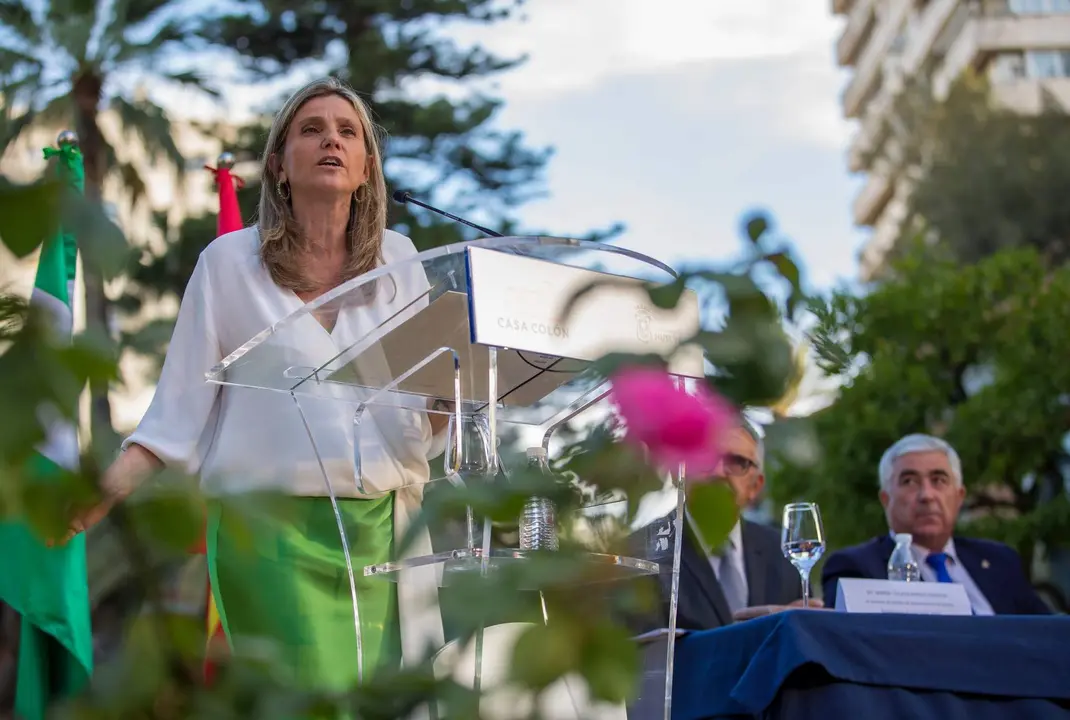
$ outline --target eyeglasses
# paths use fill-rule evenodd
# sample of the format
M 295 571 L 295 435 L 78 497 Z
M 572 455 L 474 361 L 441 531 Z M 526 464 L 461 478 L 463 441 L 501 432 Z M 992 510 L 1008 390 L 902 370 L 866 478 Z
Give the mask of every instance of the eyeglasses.
M 728 453 L 723 456 L 722 463 L 723 469 L 725 474 L 731 477 L 739 477 L 744 475 L 752 469 L 757 468 L 757 463 L 746 457 L 732 453 Z

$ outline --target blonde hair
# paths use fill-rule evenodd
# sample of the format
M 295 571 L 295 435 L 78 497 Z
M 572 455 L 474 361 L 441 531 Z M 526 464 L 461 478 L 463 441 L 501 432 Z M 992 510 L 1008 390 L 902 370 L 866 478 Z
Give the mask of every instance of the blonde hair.
M 357 189 L 352 200 L 346 232 L 347 260 L 343 267 L 341 281 L 346 281 L 376 268 L 382 260 L 382 239 L 386 224 L 387 195 L 380 146 L 381 130 L 373 123 L 367 106 L 353 90 L 337 79 L 329 77 L 313 81 L 297 91 L 289 98 L 272 123 L 264 152 L 257 223 L 259 227 L 261 260 L 277 285 L 298 292 L 318 290 L 300 270 L 300 261 L 305 245 L 288 199 L 281 195 L 278 188 L 278 176 L 271 158 L 281 156 L 289 129 L 296 114 L 305 103 L 314 98 L 335 95 L 350 101 L 359 118 L 370 168 L 367 181 Z

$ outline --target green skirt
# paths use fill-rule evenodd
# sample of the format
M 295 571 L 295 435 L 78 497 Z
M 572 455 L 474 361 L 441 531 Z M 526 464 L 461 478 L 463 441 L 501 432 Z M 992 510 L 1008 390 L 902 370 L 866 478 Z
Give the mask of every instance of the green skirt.
M 354 687 L 358 681 L 356 638 L 349 580 L 336 522 L 329 498 L 254 495 L 209 503 L 207 553 L 213 593 L 228 642 L 236 655 L 261 655 L 270 639 L 276 660 L 298 686 L 313 690 L 335 691 Z M 379 578 L 364 579 L 363 567 L 391 560 L 394 544 L 393 495 L 375 499 L 338 499 L 339 510 L 346 528 L 357 587 L 365 679 L 371 677 L 378 668 L 398 668 L 402 661 L 396 584 Z

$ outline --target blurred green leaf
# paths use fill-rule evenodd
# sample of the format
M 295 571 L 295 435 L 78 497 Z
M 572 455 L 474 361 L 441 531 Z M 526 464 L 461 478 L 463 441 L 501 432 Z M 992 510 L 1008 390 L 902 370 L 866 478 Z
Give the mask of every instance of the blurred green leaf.
M 538 690 L 544 689 L 562 677 L 579 669 L 581 659 L 577 638 L 581 634 L 569 623 L 551 621 L 548 625 L 534 625 L 525 631 L 518 639 L 514 648 L 510 668 L 511 677 L 523 686 Z
M 162 352 L 169 342 L 173 334 L 175 324 L 173 319 L 159 318 L 148 322 L 137 331 L 123 334 L 121 343 L 124 348 L 128 348 L 138 353 L 151 356 Z
M 671 309 L 676 307 L 686 288 L 687 275 L 682 275 L 671 283 L 647 286 L 647 293 L 653 305 L 658 308 L 663 309 Z
M 692 519 L 708 547 L 714 550 L 723 545 L 739 518 L 739 511 L 732 488 L 724 481 L 697 482 L 692 481 L 688 489 L 688 506 Z
M 798 291 L 800 287 L 801 278 L 799 269 L 794 260 L 785 252 L 779 252 L 766 255 L 764 259 L 772 264 L 783 278 L 789 282 L 793 290 Z
M 625 703 L 637 698 L 641 669 L 641 658 L 638 646 L 626 629 L 606 623 L 599 623 L 587 636 L 580 662 L 580 670 L 589 685 L 590 691 L 595 698 L 612 703 Z
M 794 259 L 786 252 L 777 252 L 766 256 L 765 260 L 771 263 L 782 277 L 790 284 L 791 290 L 786 303 L 786 317 L 789 321 L 794 319 L 797 308 L 805 302 L 805 298 L 802 288 L 800 271 Z
M 128 506 L 133 512 L 134 523 L 140 537 L 153 544 L 157 544 L 168 550 L 178 553 L 187 552 L 202 540 L 204 525 L 204 507 L 196 492 L 196 486 L 189 481 L 183 485 L 173 479 L 166 483 L 156 482 L 150 487 L 142 489 L 127 501 Z
M 87 269 L 97 272 L 105 279 L 115 278 L 126 269 L 131 251 L 129 246 L 121 230 L 106 214 L 100 203 L 72 190 L 64 193 L 61 209 L 62 223 L 65 228 L 71 228 L 76 234 L 80 254 Z
M 771 456 L 778 456 L 794 467 L 807 468 L 815 466 L 821 458 L 821 446 L 815 431 L 813 423 L 809 418 L 782 418 L 767 426 L 764 440 L 767 454 Z
M 609 353 L 592 364 L 593 371 L 600 377 L 608 379 L 622 369 L 628 367 L 643 366 L 664 368 L 667 364 L 664 358 L 656 354 L 635 355 L 624 353 Z
M 629 521 L 634 518 L 642 498 L 651 493 L 660 491 L 664 484 L 660 473 L 649 465 L 645 458 L 629 444 L 614 442 L 606 437 L 579 450 L 568 462 L 566 468 L 601 493 L 619 492 L 627 501 L 627 517 Z
M 746 221 L 745 227 L 747 236 L 752 243 L 757 244 L 761 241 L 762 237 L 768 232 L 770 225 L 768 218 L 764 215 L 760 214 L 756 214 Z
M 63 191 L 63 184 L 53 179 L 42 181 L 29 185 L 15 185 L 0 176 L 0 238 L 16 257 L 25 257 L 54 235 L 58 226 L 60 201 Z

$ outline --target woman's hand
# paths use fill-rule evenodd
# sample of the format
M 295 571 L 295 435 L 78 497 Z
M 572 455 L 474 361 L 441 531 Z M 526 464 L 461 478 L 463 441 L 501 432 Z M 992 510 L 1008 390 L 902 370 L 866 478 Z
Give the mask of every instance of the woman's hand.
M 61 539 L 49 541 L 49 545 L 64 545 L 77 534 L 87 531 L 106 517 L 113 507 L 131 494 L 139 486 L 143 479 L 162 466 L 162 462 L 151 452 L 142 446 L 135 443 L 130 445 L 108 469 L 103 475 L 100 485 L 103 499 L 91 507 L 79 509 L 70 521 L 68 531 Z
M 117 495 L 106 495 L 102 501 L 86 509 L 78 511 L 70 521 L 67 533 L 61 539 L 52 541 L 48 545 L 64 545 L 81 532 L 85 532 L 105 518 L 110 511 L 124 497 Z
M 451 401 L 447 401 L 439 399 L 429 401 L 429 408 L 434 411 L 428 413 L 428 419 L 431 427 L 432 435 L 437 435 L 448 426 L 449 419 L 455 408 L 455 403 Z

